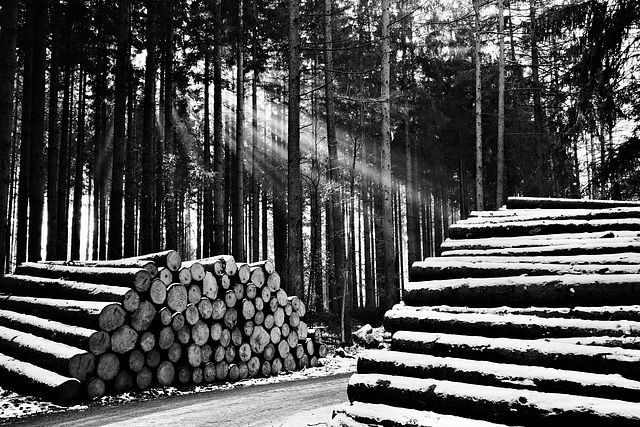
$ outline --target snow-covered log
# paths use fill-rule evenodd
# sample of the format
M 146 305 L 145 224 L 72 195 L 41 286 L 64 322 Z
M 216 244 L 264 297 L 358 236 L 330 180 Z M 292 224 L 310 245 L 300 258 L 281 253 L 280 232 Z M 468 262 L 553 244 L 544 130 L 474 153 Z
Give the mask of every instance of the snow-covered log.
M 540 340 L 530 340 L 507 338 L 491 338 L 476 336 L 420 332 L 398 331 L 393 336 L 390 350 L 415 353 L 428 354 L 437 356 L 463 358 L 496 362 L 540 366 L 607 374 L 619 374 L 627 378 L 635 380 L 640 380 L 640 351 L 609 347 L 591 346 Z
M 403 427 L 407 426 L 416 427 L 507 427 L 503 424 L 498 424 L 474 419 L 442 414 L 431 411 L 425 411 L 391 406 L 383 404 L 371 404 L 354 401 L 350 404 L 341 405 L 333 409 L 333 418 L 328 427 L 367 427 L 374 426 Z
M 640 207 L 640 202 L 634 201 L 608 200 L 580 199 L 558 198 L 519 197 L 508 197 L 506 205 L 507 209 L 573 209 L 577 208 L 588 209 L 599 209 L 621 207 Z
M 516 385 L 520 388 L 546 392 L 560 392 L 568 394 L 598 397 L 640 402 L 640 382 L 623 378 L 618 375 L 587 373 L 574 370 L 565 370 L 534 366 L 529 366 L 450 357 L 440 357 L 431 355 L 382 350 L 370 350 L 358 356 L 357 371 L 362 374 L 374 373 L 422 378 L 429 378 L 500 387 L 512 387 Z
M 27 333 L 0 326 L 0 352 L 7 355 L 42 367 L 64 376 L 68 376 L 83 381 L 95 370 L 95 356 L 86 350 L 53 341 Z
M 640 303 L 640 275 L 576 275 L 569 274 L 556 276 L 527 276 L 455 279 L 417 282 L 408 282 L 405 287 L 404 302 L 408 305 L 453 305 L 481 307 L 493 307 L 506 305 L 514 307 L 542 306 L 557 307 L 604 305 L 630 305 Z
M 640 322 L 593 320 L 558 318 L 550 318 L 512 314 L 487 314 L 465 313 L 452 313 L 428 310 L 410 310 L 398 309 L 389 311 L 385 314 L 384 321 L 385 329 L 392 332 L 400 330 L 406 330 L 500 337 L 527 338 L 532 339 L 548 337 L 622 336 L 640 336 Z
M 117 261 L 122 264 L 131 263 L 142 261 L 153 261 L 157 267 L 166 267 L 173 271 L 177 271 L 180 267 L 182 263 L 182 257 L 174 250 L 167 250 L 159 252 L 126 258 Z
M 533 246 L 489 249 L 473 249 L 447 250 L 440 255 L 443 257 L 477 257 L 496 256 L 509 257 L 562 256 L 575 256 L 592 255 L 615 254 L 629 252 L 635 253 L 640 252 L 640 242 L 607 242 L 606 240 L 593 242 L 589 241 L 578 244 L 561 244 L 549 246 Z
M 629 321 L 640 322 L 640 305 L 616 306 L 593 306 L 589 307 L 585 306 L 569 307 L 511 307 L 507 306 L 493 307 L 479 307 L 457 306 L 440 305 L 434 306 L 410 306 L 402 304 L 398 304 L 393 307 L 393 310 L 424 311 L 434 311 L 448 313 L 454 313 L 503 315 L 507 314 L 516 315 L 535 316 L 545 318 L 563 318 L 593 320 L 608 320 L 612 321 L 625 320 Z
M 82 327 L 70 325 L 55 321 L 44 319 L 33 315 L 20 313 L 7 310 L 0 310 L 0 325 L 5 327 L 46 338 L 75 347 L 83 349 L 88 349 L 93 355 L 99 355 L 110 349 L 110 337 L 108 333 Z
M 590 220 L 574 219 L 544 220 L 512 221 L 497 223 L 484 223 L 476 224 L 472 223 L 452 224 L 449 229 L 449 237 L 453 239 L 462 239 L 496 237 L 522 236 L 548 234 L 592 232 L 624 230 L 635 231 L 640 231 L 640 218 L 620 218 L 618 219 L 594 219 Z
M 124 324 L 126 320 L 126 313 L 120 304 L 110 302 L 65 300 L 49 298 L 40 298 L 0 294 L 0 308 L 24 313 L 28 313 L 74 325 L 111 332 Z
M 57 404 L 67 405 L 79 402 L 83 396 L 83 389 L 79 380 L 75 378 L 64 376 L 41 367 L 4 354 L 0 354 L 0 377 L 2 377 L 4 386 L 16 392 L 31 395 L 37 394 L 37 396 L 48 400 Z
M 140 301 L 139 295 L 136 290 L 124 287 L 73 281 L 51 278 L 44 278 L 22 275 L 8 275 L 0 277 L 0 292 L 7 294 L 15 295 L 88 301 L 103 301 L 120 303 L 126 311 L 131 312 L 137 309 Z
M 148 290 L 151 283 L 151 276 L 148 271 L 142 268 L 91 267 L 77 266 L 64 266 L 32 262 L 24 262 L 16 267 L 14 274 L 19 275 L 26 275 L 58 279 L 62 279 L 115 286 L 120 286 L 129 287 L 139 292 L 144 292 Z
M 604 266 L 596 264 L 582 264 L 578 265 L 556 264 L 526 263 L 522 262 L 518 263 L 467 262 L 456 260 L 458 262 L 441 262 L 436 258 L 431 258 L 420 262 L 415 262 L 410 268 L 409 275 L 410 281 L 444 280 L 470 277 L 479 278 L 528 275 L 529 276 L 558 275 L 572 274 L 576 275 L 601 274 L 640 274 L 640 265 L 610 265 Z
M 376 403 L 451 414 L 494 422 L 517 425 L 541 426 L 582 425 L 588 421 L 593 425 L 604 426 L 636 426 L 640 421 L 640 406 L 636 403 L 590 397 L 571 396 L 555 393 L 542 393 L 534 391 L 486 386 L 445 381 L 376 374 L 356 374 L 351 377 L 348 387 L 349 400 L 370 403 Z
M 542 255 L 522 256 L 450 256 L 445 252 L 441 257 L 433 258 L 426 258 L 432 263 L 439 263 L 443 265 L 462 263 L 474 264 L 493 263 L 503 264 L 510 263 L 543 264 L 566 264 L 575 266 L 584 265 L 602 265 L 604 269 L 609 265 L 635 265 L 640 264 L 640 253 L 627 252 L 608 254 L 592 254 L 559 256 L 546 256 Z

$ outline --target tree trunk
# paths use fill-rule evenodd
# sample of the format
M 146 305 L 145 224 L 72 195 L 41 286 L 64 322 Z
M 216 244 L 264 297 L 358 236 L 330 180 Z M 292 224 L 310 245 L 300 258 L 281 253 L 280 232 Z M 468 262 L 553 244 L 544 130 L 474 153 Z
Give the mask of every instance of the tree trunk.
M 382 212 L 383 244 L 382 249 L 384 253 L 383 269 L 384 275 L 384 287 L 378 290 L 382 295 L 380 299 L 382 308 L 389 308 L 399 299 L 394 252 L 393 214 L 392 199 L 391 148 L 391 124 L 390 109 L 391 105 L 390 92 L 390 63 L 389 14 L 390 4 L 389 0 L 382 0 L 382 56 L 381 79 L 381 105 L 382 109 L 381 130 L 382 138 L 381 143 L 382 147 L 381 154 L 381 180 Z
M 475 31 L 474 35 L 475 41 L 475 119 L 476 145 L 475 149 L 476 153 L 476 175 L 475 179 L 476 189 L 476 209 L 480 211 L 484 210 L 484 175 L 483 152 L 482 129 L 482 107 L 481 84 L 481 66 L 480 13 L 480 0 L 473 0 L 475 15 Z
M 78 128 L 76 146 L 76 155 L 73 196 L 72 223 L 71 245 L 69 259 L 76 260 L 80 259 L 80 235 L 81 229 L 82 207 L 85 154 L 85 134 L 86 90 L 86 74 L 83 62 L 80 67 L 79 86 Z
M 48 158 L 47 167 L 47 229 L 46 258 L 50 260 L 61 259 L 57 252 L 57 233 L 58 223 L 57 219 L 58 209 L 57 205 L 58 199 L 58 168 L 60 157 L 60 135 L 58 118 L 60 43 L 60 30 L 62 19 L 59 1 L 52 2 L 51 20 L 56 23 L 52 26 L 51 47 L 51 53 L 49 77 L 49 116 L 48 120 L 49 128 L 47 154 Z
M 0 272 L 5 272 L 5 261 L 9 261 L 9 252 L 7 248 L 10 240 L 9 223 L 10 213 L 7 209 L 9 202 L 8 198 L 12 179 L 12 175 L 9 161 L 11 157 L 13 105 L 14 96 L 17 34 L 17 24 L 19 5 L 17 0 L 12 0 L 3 2 L 3 12 L 0 21 L 0 61 Z
M 34 37 L 32 89 L 31 140 L 30 159 L 29 166 L 31 170 L 29 177 L 29 237 L 28 258 L 32 261 L 37 261 L 41 259 L 42 234 L 42 227 L 44 206 L 45 176 L 43 157 L 45 153 L 44 129 L 45 123 L 45 83 L 47 28 L 47 20 L 48 12 L 46 3 L 36 1 L 34 12 Z
M 204 170 L 208 173 L 212 172 L 211 163 L 211 149 L 210 110 L 209 106 L 211 77 L 210 74 L 210 53 L 207 45 L 204 55 L 204 117 L 204 135 L 203 142 Z M 214 225 L 214 208 L 212 198 L 212 183 L 207 175 L 204 185 L 203 192 L 203 227 L 202 250 L 202 258 L 208 257 L 213 255 L 212 250 L 214 246 L 214 235 L 213 231 Z
M 110 199 L 108 259 L 117 259 L 123 257 L 123 242 L 122 238 L 123 226 L 123 219 L 122 212 L 124 193 L 124 179 L 126 155 L 126 114 L 127 92 L 127 76 L 129 65 L 129 0 L 118 0 L 119 17 L 117 35 L 117 51 L 115 77 L 115 100 L 113 150 L 113 159 L 111 189 Z
M 244 38 L 243 34 L 244 28 L 244 0 L 239 0 L 237 5 L 238 9 L 238 17 L 236 63 L 237 70 L 236 83 L 236 128 L 234 161 L 232 214 L 233 222 L 232 255 L 239 260 L 246 260 L 245 244 L 244 195 L 244 123 L 245 116 L 244 107 Z
M 300 168 L 300 44 L 300 0 L 292 0 L 289 4 L 289 68 L 288 143 L 287 147 L 288 157 L 288 180 L 287 241 L 288 253 L 286 290 L 290 293 L 301 294 L 303 287 L 303 268 L 302 221 L 303 207 L 302 180 Z
M 124 188 L 124 221 L 123 226 L 124 230 L 123 253 L 124 258 L 137 255 L 138 227 L 136 226 L 137 196 L 140 189 L 139 182 L 139 173 L 137 172 L 141 166 L 139 144 L 136 135 L 136 115 L 134 111 L 137 107 L 137 101 L 136 103 L 138 82 L 131 64 L 129 62 L 127 72 L 128 78 L 127 123 L 125 181 Z
M 140 196 L 140 216 L 146 220 L 141 221 L 140 234 L 140 253 L 148 253 L 158 249 L 156 234 L 160 231 L 155 229 L 155 205 L 156 201 L 154 189 L 155 157 L 155 143 L 154 139 L 155 121 L 155 82 L 156 74 L 155 51 L 156 46 L 155 27 L 155 1 L 147 0 L 146 44 L 147 56 L 146 54 L 143 117 L 142 158 L 142 182 Z
M 504 108 L 505 74 L 504 19 L 504 9 L 503 0 L 498 0 L 499 26 L 498 30 L 499 48 L 498 79 L 498 120 L 496 165 L 497 163 L 496 184 L 496 208 L 500 208 L 503 205 L 505 196 L 505 166 L 504 139 L 505 115 Z
M 214 216 L 213 229 L 214 237 L 213 254 L 220 254 L 224 253 L 224 236 L 225 232 L 224 227 L 224 182 L 222 178 L 225 174 L 223 151 L 224 152 L 222 101 L 222 64 L 221 56 L 222 34 L 222 23 L 221 0 L 214 0 L 214 32 L 213 55 L 214 112 L 214 116 L 213 120 L 214 124 L 214 170 L 216 177 L 214 181 Z
M 174 32 L 174 0 L 165 0 L 166 5 L 165 26 L 164 55 L 164 144 L 164 162 L 163 166 L 165 190 L 164 200 L 165 214 L 165 229 L 166 235 L 165 246 L 169 248 L 178 248 L 178 224 L 176 182 L 176 158 L 177 154 L 175 140 L 175 125 L 173 117 L 174 111 L 174 85 L 173 80 L 174 64 L 174 44 L 173 40 Z

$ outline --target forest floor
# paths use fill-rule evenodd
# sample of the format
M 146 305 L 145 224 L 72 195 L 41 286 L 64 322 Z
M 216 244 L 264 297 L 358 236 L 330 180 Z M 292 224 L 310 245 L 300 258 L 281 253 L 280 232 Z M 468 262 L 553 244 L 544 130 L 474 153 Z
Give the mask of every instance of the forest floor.
M 280 375 L 266 378 L 256 378 L 243 380 L 233 383 L 220 383 L 193 385 L 182 387 L 168 387 L 123 393 L 118 395 L 106 396 L 96 400 L 72 406 L 61 406 L 29 396 L 22 395 L 0 388 L 0 425 L 9 424 L 15 422 L 28 422 L 28 418 L 51 414 L 55 414 L 72 411 L 81 412 L 92 408 L 104 406 L 116 406 L 136 401 L 146 401 L 164 397 L 185 395 L 223 390 L 289 381 L 302 380 L 348 373 L 356 373 L 356 355 L 362 348 L 354 345 L 343 350 L 331 348 L 327 358 L 320 359 L 321 365 L 315 368 L 308 368 L 301 371 L 282 373 Z

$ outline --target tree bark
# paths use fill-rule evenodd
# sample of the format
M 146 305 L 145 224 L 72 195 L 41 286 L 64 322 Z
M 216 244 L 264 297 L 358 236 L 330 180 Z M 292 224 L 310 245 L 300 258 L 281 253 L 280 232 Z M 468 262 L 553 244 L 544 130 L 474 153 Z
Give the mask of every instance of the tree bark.
M 484 210 L 484 175 L 483 152 L 482 129 L 482 107 L 481 84 L 481 66 L 480 13 L 480 0 L 473 0 L 475 15 L 475 27 L 474 31 L 475 45 L 475 123 L 476 141 L 475 152 L 476 158 L 475 167 L 476 175 L 475 179 L 476 195 L 476 209 L 480 211 Z
M 237 5 L 238 9 L 238 20 L 236 54 L 236 127 L 234 160 L 232 216 L 233 220 L 232 227 L 233 231 L 232 246 L 232 255 L 239 260 L 246 260 L 245 235 L 244 228 L 245 224 L 244 213 L 244 160 L 245 156 L 244 151 L 244 121 L 245 117 L 244 102 L 244 0 L 239 0 Z
M 3 3 L 3 12 L 0 21 L 0 61 L 0 272 L 5 272 L 5 262 L 10 257 L 7 250 L 9 238 L 9 213 L 7 209 L 11 182 L 11 172 L 9 160 L 11 156 L 12 134 L 13 103 L 14 98 L 17 33 L 17 24 L 19 5 L 18 0 L 10 0 Z

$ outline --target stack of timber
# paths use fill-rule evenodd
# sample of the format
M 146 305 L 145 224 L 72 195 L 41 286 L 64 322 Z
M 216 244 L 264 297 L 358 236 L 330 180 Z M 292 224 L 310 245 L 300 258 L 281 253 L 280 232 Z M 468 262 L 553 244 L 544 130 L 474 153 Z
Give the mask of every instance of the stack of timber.
M 0 277 L 0 386 L 57 403 L 68 404 L 109 394 L 150 387 L 231 381 L 318 366 L 318 358 L 327 356 L 327 348 L 303 320 L 306 310 L 304 303 L 296 296 L 289 296 L 280 286 L 280 278 L 272 262 L 240 263 L 228 254 L 184 263 L 177 251 L 167 251 L 114 261 L 82 262 L 27 262 L 18 266 L 13 274 Z
M 441 256 L 412 264 L 402 303 L 385 313 L 384 326 L 393 333 L 390 350 L 371 350 L 362 355 L 348 386 L 349 404 L 334 411 L 333 426 L 394 425 L 507 425 L 528 426 L 583 425 L 640 426 L 640 229 L 640 203 L 517 198 L 510 198 L 506 206 L 498 211 L 472 213 L 471 217 L 450 227 L 450 237 L 441 246 Z

